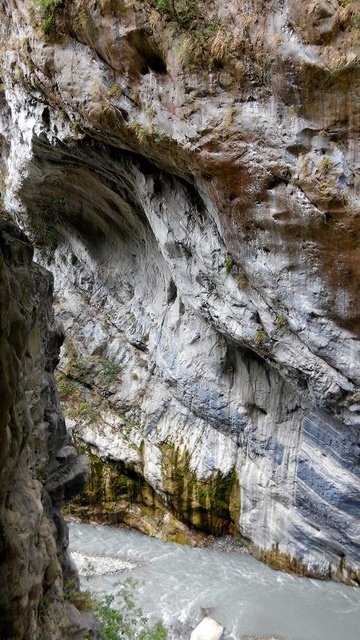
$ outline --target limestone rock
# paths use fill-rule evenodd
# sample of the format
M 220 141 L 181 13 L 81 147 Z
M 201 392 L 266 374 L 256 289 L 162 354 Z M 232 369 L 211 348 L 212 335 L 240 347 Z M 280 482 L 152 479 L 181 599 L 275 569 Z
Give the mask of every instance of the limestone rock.
M 210 617 L 205 617 L 199 624 L 191 633 L 190 640 L 219 640 L 223 633 L 224 629 L 217 621 Z
M 74 434 L 102 464 L 101 495 L 112 518 L 138 520 L 142 508 L 150 531 L 168 509 L 173 518 L 201 531 L 241 536 L 258 556 L 275 566 L 304 574 L 358 583 L 360 562 L 359 531 L 360 326 L 359 247 L 359 37 L 358 2 L 239 0 L 188 3 L 181 1 L 157 11 L 154 1 L 88 2 L 86 12 L 81 1 L 57 3 L 44 12 L 30 0 L 2 2 L 1 36 L 2 49 L 1 139 L 5 200 L 13 215 L 35 240 L 38 260 L 50 267 L 55 276 L 56 308 L 68 335 L 58 384 Z M 83 474 L 66 454 L 69 483 Z M 123 466 L 117 486 L 106 465 Z M 56 461 L 47 480 L 58 491 Z
M 0 637 L 13 640 L 33 640 L 43 637 L 49 640 L 76 640 L 97 636 L 92 616 L 84 616 L 64 599 L 64 582 L 72 580 L 76 585 L 77 575 L 70 563 L 67 552 L 67 528 L 59 512 L 64 492 L 62 488 L 68 481 L 64 468 L 64 453 L 71 452 L 74 462 L 78 459 L 75 450 L 69 446 L 69 436 L 58 404 L 53 374 L 53 369 L 57 361 L 61 336 L 54 320 L 52 306 L 52 275 L 32 262 L 33 250 L 29 240 L 2 214 L 0 218 L 0 377 L 1 399 L 0 428 Z M 46 482 L 47 470 L 56 462 L 58 470 L 58 495 L 56 500 Z

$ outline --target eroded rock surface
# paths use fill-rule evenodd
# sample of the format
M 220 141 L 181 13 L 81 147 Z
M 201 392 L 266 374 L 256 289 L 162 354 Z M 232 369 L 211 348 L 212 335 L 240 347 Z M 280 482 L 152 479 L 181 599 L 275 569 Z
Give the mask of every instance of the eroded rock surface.
M 153 534 L 163 528 L 164 509 L 185 524 L 215 533 L 240 534 L 259 556 L 276 565 L 303 573 L 355 582 L 359 580 L 359 434 L 360 416 L 359 325 L 359 14 L 358 2 L 318 1 L 279 1 L 182 2 L 168 3 L 120 1 L 63 2 L 44 14 L 30 2 L 3 1 L 3 149 L 8 207 L 35 238 L 39 253 L 55 274 L 56 304 L 68 336 L 60 386 L 75 433 L 105 465 L 100 471 L 102 504 L 114 516 L 141 523 L 131 504 L 154 512 Z M 111 465 L 119 465 L 122 481 L 114 484 Z
M 71 445 L 58 404 L 53 374 L 57 362 L 62 336 L 54 320 L 52 306 L 52 275 L 32 262 L 33 250 L 27 237 L 2 216 L 0 222 L 0 378 L 1 400 L 0 437 L 0 637 L 7 640 L 36 640 L 40 638 L 78 640 L 95 636 L 95 626 L 91 616 L 82 614 L 69 602 L 69 597 L 78 587 L 78 578 L 67 552 L 68 541 L 67 528 L 59 510 L 63 503 L 83 487 L 88 473 L 87 459 L 83 456 L 78 456 Z

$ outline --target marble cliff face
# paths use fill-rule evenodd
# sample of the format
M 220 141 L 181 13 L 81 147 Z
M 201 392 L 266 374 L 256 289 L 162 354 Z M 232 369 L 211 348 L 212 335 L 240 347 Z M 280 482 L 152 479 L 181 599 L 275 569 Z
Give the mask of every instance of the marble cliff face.
M 360 15 L 358 3 L 333 0 L 255 0 L 150 2 L 99 0 L 54 2 L 45 10 L 39 2 L 4 0 L 0 3 L 2 38 L 2 138 L 3 190 L 7 207 L 35 241 L 38 257 L 55 275 L 56 307 L 67 336 L 58 383 L 74 435 L 91 452 L 92 487 L 77 508 L 107 515 L 173 539 L 189 539 L 190 528 L 242 536 L 256 554 L 273 564 L 310 575 L 360 582 L 359 491 L 360 370 L 359 365 L 360 254 L 359 59 Z

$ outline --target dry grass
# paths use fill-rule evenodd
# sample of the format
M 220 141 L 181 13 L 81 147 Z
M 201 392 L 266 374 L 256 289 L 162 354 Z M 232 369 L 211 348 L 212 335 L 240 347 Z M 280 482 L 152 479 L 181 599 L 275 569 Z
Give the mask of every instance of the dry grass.
M 193 71 L 201 69 L 206 70 L 220 68 L 231 56 L 234 48 L 231 34 L 226 33 L 223 27 L 219 25 L 217 21 L 209 22 L 204 28 L 199 28 L 188 32 L 183 37 L 179 52 L 182 63 L 188 70 Z
M 93 610 L 95 605 L 94 597 L 90 593 L 86 591 L 76 591 L 71 594 L 70 601 L 78 610 L 82 612 L 89 611 Z
M 324 174 L 328 173 L 333 166 L 333 163 L 331 159 L 326 155 L 324 155 L 319 162 L 317 166 L 318 170 L 320 171 L 320 173 Z
M 216 32 L 212 39 L 210 39 L 209 44 L 209 49 L 211 57 L 215 60 L 221 61 L 225 58 L 226 54 L 230 47 L 231 35 L 225 32 L 221 26 Z

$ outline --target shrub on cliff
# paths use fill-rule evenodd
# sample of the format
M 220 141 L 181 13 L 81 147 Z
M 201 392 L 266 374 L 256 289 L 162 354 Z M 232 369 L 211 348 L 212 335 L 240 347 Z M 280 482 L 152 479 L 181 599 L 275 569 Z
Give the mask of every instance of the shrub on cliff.
M 33 4 L 34 8 L 39 9 L 41 14 L 41 18 L 42 20 L 40 25 L 43 31 L 48 34 L 53 30 L 55 21 L 55 14 L 58 7 L 62 4 L 63 0 L 33 0 Z
M 151 3 L 155 8 L 155 9 L 161 13 L 168 13 L 173 20 L 182 26 L 187 26 L 191 22 L 197 18 L 197 4 L 196 0 L 179 0 L 156 0 Z
M 115 595 L 107 595 L 101 598 L 94 595 L 88 592 L 81 592 L 75 591 L 70 595 L 65 593 L 65 597 L 81 610 L 88 609 L 92 609 L 98 621 L 102 640 L 167 640 L 167 632 L 162 622 L 157 622 L 152 626 L 144 615 L 142 609 L 135 604 L 134 591 L 136 584 L 134 580 L 129 579 L 122 585 L 120 590 L 116 592 L 116 606 L 115 603 Z

